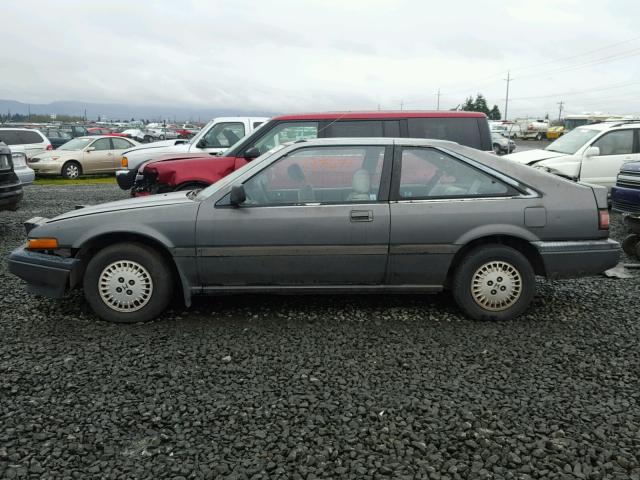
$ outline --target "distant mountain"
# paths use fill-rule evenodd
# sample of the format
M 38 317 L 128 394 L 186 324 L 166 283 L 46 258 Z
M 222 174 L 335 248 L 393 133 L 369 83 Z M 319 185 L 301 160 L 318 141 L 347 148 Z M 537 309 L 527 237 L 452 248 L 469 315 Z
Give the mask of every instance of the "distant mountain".
M 30 111 L 33 114 L 51 115 L 49 114 L 83 116 L 86 112 L 87 120 L 97 120 L 99 116 L 101 119 L 114 120 L 146 119 L 153 120 L 186 121 L 200 121 L 205 122 L 213 118 L 223 116 L 273 116 L 275 112 L 251 111 L 239 109 L 223 109 L 207 108 L 199 109 L 175 106 L 150 106 L 69 101 L 57 101 L 46 104 L 29 104 L 11 100 L 0 100 L 0 113 L 5 114 L 26 114 Z

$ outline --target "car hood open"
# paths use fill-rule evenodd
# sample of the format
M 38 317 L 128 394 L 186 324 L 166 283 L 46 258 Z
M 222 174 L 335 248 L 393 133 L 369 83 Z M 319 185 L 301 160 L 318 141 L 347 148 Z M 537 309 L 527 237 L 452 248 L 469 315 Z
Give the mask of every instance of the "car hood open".
M 552 158 L 561 157 L 566 156 L 566 154 L 542 149 L 535 149 L 512 154 L 502 157 L 509 160 L 515 161 L 522 164 L 531 165 L 540 161 Z
M 84 216 L 123 210 L 154 207 L 184 203 L 193 203 L 194 201 L 187 196 L 188 192 L 182 191 L 163 194 L 133 198 L 78 208 L 60 215 L 50 220 L 51 222 Z

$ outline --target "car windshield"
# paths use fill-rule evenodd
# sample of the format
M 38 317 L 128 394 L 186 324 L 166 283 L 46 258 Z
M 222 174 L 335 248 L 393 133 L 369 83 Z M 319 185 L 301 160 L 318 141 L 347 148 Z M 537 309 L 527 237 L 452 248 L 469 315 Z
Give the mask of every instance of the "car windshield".
M 584 128 L 577 128 L 562 136 L 545 148 L 545 150 L 566 154 L 573 155 L 590 140 L 599 133 L 599 130 Z
M 59 150 L 81 150 L 85 148 L 93 139 L 89 138 L 76 138 L 70 141 L 57 148 Z
M 277 152 L 293 143 L 294 142 L 288 142 L 276 146 L 262 155 L 258 157 L 239 169 L 224 177 L 224 183 L 229 184 L 234 182 L 236 178 L 243 174 L 246 168 L 251 168 L 259 164 Z M 199 192 L 198 196 L 194 199 L 199 200 L 203 200 L 208 197 L 218 189 L 218 184 L 216 183 L 210 185 L 206 188 Z

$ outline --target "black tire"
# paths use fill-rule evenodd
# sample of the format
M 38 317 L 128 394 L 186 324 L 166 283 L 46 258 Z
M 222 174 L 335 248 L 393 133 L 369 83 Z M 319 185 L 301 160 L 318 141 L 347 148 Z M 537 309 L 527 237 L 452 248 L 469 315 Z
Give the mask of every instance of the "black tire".
M 499 155 L 501 152 L 501 148 L 500 148 L 499 144 L 493 144 L 493 150 L 495 154 Z
M 525 256 L 513 248 L 497 244 L 489 244 L 478 247 L 466 254 L 462 261 L 455 271 L 451 285 L 454 298 L 459 307 L 471 318 L 477 320 L 506 320 L 514 318 L 523 313 L 529 306 L 535 294 L 535 273 L 530 263 Z M 495 308 L 481 305 L 480 300 L 476 301 L 480 293 L 473 293 L 474 276 L 479 289 L 489 289 L 493 286 L 497 287 L 487 291 L 499 300 L 501 295 L 508 295 L 509 291 L 513 291 L 513 297 L 505 299 L 504 306 L 499 305 Z M 505 293 L 500 293 L 498 288 L 505 287 Z M 518 279 L 521 288 L 517 289 Z M 518 290 L 517 296 L 514 290 Z M 491 266 L 493 262 L 497 265 Z
M 83 280 L 84 295 L 87 301 L 97 315 L 104 320 L 117 323 L 132 323 L 148 321 L 154 319 L 164 311 L 171 299 L 174 287 L 174 279 L 170 268 L 164 258 L 154 249 L 139 243 L 128 242 L 111 245 L 97 252 L 88 263 Z M 140 299 L 138 305 L 118 303 L 118 298 L 124 298 L 126 294 L 135 296 L 136 292 L 127 288 L 143 290 L 134 301 Z M 104 297 L 113 294 L 111 306 L 102 296 L 99 287 L 102 276 Z M 129 262 L 129 269 L 118 270 L 118 262 Z M 114 292 L 119 285 L 123 285 L 121 293 Z M 106 269 L 112 269 L 113 273 L 110 277 Z M 133 266 L 136 273 L 130 273 Z
M 194 182 L 192 183 L 188 183 L 177 186 L 174 190 L 175 191 L 189 191 L 201 188 L 205 188 L 209 185 L 207 185 L 200 183 Z
M 72 160 L 66 162 L 63 166 L 61 170 L 61 174 L 63 178 L 68 179 L 75 179 L 79 178 L 82 173 L 82 166 L 76 161 Z
M 622 248 L 625 253 L 630 257 L 636 256 L 637 246 L 640 246 L 640 235 L 634 234 L 630 234 L 623 240 L 622 244 Z
M 535 138 L 538 141 L 542 140 L 543 137 L 541 133 L 538 133 Z
M 161 140 L 165 140 L 165 135 L 160 135 L 159 139 Z
M 151 143 L 153 141 L 153 137 L 149 136 L 145 136 L 143 140 L 147 143 Z

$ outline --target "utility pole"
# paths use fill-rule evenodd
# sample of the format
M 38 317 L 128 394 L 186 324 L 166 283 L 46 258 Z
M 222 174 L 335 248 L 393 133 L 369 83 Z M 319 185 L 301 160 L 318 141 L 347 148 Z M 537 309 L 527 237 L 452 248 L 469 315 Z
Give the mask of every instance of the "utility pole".
M 28 120 L 29 122 L 31 118 L 29 117 L 31 117 L 30 108 L 30 104 L 28 104 Z
M 559 109 L 559 113 L 558 120 L 560 121 L 562 116 L 563 106 L 564 108 L 564 103 L 565 102 L 561 101 L 559 103 L 558 101 Z
M 507 78 L 505 79 L 506 81 L 506 96 L 505 101 L 504 120 L 506 121 L 508 118 L 508 110 L 509 90 L 509 85 L 512 80 L 510 76 L 510 71 L 508 71 Z
M 440 96 L 441 98 L 440 87 L 437 92 L 437 110 L 440 110 Z
M 401 112 L 403 110 L 403 106 L 404 104 L 403 99 L 401 99 L 400 104 L 400 108 Z

